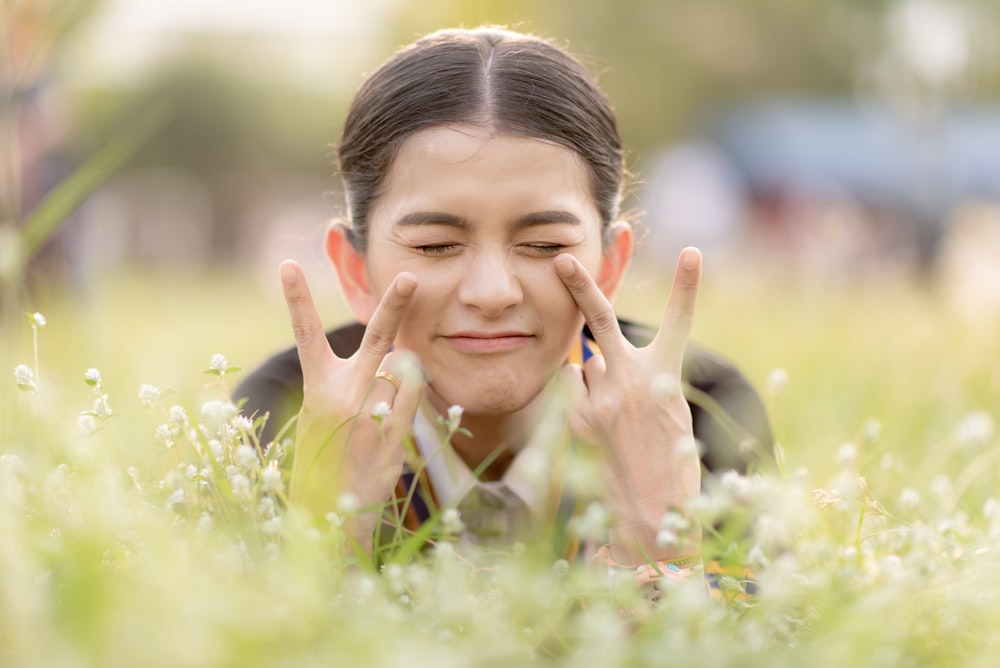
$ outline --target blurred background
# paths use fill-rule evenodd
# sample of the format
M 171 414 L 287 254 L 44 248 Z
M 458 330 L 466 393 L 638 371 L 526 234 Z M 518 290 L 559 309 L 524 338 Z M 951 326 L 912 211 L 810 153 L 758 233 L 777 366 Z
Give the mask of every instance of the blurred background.
M 676 252 L 694 243 L 706 252 L 706 290 L 697 335 L 735 357 L 762 388 L 774 366 L 809 375 L 833 339 L 849 349 L 852 337 L 865 336 L 866 354 L 886 361 L 886 350 L 920 354 L 920 343 L 942 337 L 939 306 L 913 308 L 913 294 L 934 294 L 948 315 L 973 323 L 992 322 L 1000 311 L 1000 7 L 992 0 L 628 0 L 580 3 L 574 0 L 283 0 L 0 0 L 0 268 L 5 312 L 73 307 L 73 336 L 61 341 L 62 354 L 100 359 L 122 355 L 125 343 L 138 347 L 134 371 L 169 375 L 170 364 L 152 353 L 179 348 L 201 356 L 222 350 L 247 367 L 290 340 L 276 280 L 276 263 L 288 256 L 303 262 L 331 326 L 347 318 L 321 248 L 325 223 L 342 211 L 332 151 L 348 101 L 364 75 L 399 46 L 437 27 L 496 23 L 554 38 L 585 58 L 616 106 L 635 178 L 628 203 L 644 220 L 645 237 L 620 308 L 628 315 L 657 323 Z M 93 179 L 59 195 L 66 214 L 36 215 L 45 196 L 88 163 Z M 818 391 L 855 392 L 866 382 L 851 376 Z M 997 372 L 977 377 L 977 390 L 1000 391 Z M 86 160 L 120 139 L 116 155 L 94 166 Z M 861 425 L 867 400 L 857 394 L 849 424 Z M 907 385 L 905 357 L 887 362 Z M 928 375 L 926 384 L 946 394 L 950 385 Z M 901 334 L 916 342 L 911 350 L 898 342 Z
M 639 258 L 664 260 L 694 242 L 720 263 L 753 258 L 832 275 L 880 270 L 927 272 L 943 270 L 953 243 L 966 243 L 968 253 L 996 249 L 1000 192 L 1000 6 L 983 0 L 701 0 L 628 0 L 580 5 L 569 0 L 521 1 L 292 0 L 287 2 L 219 0 L 5 0 L 3 6 L 3 122 L 2 221 L 16 228 L 51 188 L 145 108 L 163 103 L 170 117 L 31 259 L 32 280 L 85 285 L 96 272 L 133 265 L 198 272 L 223 267 L 269 278 L 275 260 L 318 240 L 323 221 L 340 211 L 330 145 L 336 141 L 345 106 L 362 76 L 401 44 L 437 27 L 497 23 L 553 37 L 585 57 L 616 105 L 636 178 L 630 205 L 643 213 L 648 235 Z

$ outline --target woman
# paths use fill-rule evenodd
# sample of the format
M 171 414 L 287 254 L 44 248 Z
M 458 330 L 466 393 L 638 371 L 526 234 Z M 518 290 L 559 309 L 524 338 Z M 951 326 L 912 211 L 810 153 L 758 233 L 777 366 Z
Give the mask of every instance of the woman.
M 652 560 L 675 570 L 696 564 L 701 536 L 695 527 L 683 541 L 656 541 L 665 512 L 682 511 L 701 486 L 701 468 L 692 435 L 704 442 L 710 468 L 743 468 L 748 464 L 729 423 L 690 406 L 678 389 L 681 372 L 728 411 L 765 448 L 771 439 L 759 400 L 739 374 L 707 353 L 686 351 L 701 271 L 701 255 L 693 248 L 681 252 L 666 313 L 653 336 L 617 320 L 611 302 L 632 253 L 633 234 L 618 212 L 623 188 L 623 152 L 612 107 L 585 68 L 566 52 L 538 38 L 493 29 L 436 32 L 399 51 L 365 81 L 350 107 L 339 149 L 349 220 L 329 227 L 325 246 L 358 324 L 325 335 L 300 267 L 287 260 L 279 270 L 298 349 L 275 357 L 241 384 L 235 395 L 249 398 L 246 411 L 271 412 L 271 425 L 280 423 L 284 405 L 300 403 L 291 486 L 292 502 L 322 518 L 349 492 L 366 509 L 396 498 L 411 498 L 419 522 L 427 513 L 424 502 L 461 509 L 471 490 L 488 493 L 461 514 L 471 533 L 490 521 L 476 511 L 494 505 L 510 517 L 552 520 L 549 504 L 559 493 L 559 470 L 544 417 L 562 410 L 574 443 L 599 447 L 607 464 L 601 497 L 611 519 L 607 545 L 601 552 L 610 563 L 634 568 Z M 346 529 L 364 551 L 372 550 L 378 513 L 358 513 Z M 557 483 L 541 492 L 523 482 L 542 460 Z M 422 460 L 416 478 L 408 468 L 406 444 L 415 432 Z M 433 425 L 449 423 L 452 428 L 443 436 Z M 408 487 L 424 480 L 416 499 Z

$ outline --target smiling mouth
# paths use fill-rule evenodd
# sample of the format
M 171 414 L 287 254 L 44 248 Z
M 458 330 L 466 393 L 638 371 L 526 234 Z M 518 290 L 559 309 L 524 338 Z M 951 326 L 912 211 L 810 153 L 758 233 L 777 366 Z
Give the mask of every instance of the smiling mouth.
M 528 334 L 509 332 L 495 334 L 461 333 L 443 337 L 451 346 L 463 352 L 482 353 L 504 352 L 515 350 L 528 344 L 536 338 Z

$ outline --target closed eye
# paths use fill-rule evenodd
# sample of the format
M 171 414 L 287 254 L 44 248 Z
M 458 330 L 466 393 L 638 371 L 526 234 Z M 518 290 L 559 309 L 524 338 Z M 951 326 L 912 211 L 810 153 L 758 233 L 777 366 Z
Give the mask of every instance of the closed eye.
M 416 246 L 415 249 L 422 254 L 431 256 L 440 255 L 444 255 L 457 249 L 458 245 L 449 243 L 450 244 L 433 244 Z
M 559 244 L 523 244 L 522 248 L 526 249 L 529 253 L 540 255 L 542 256 L 555 255 L 565 250 L 566 246 Z

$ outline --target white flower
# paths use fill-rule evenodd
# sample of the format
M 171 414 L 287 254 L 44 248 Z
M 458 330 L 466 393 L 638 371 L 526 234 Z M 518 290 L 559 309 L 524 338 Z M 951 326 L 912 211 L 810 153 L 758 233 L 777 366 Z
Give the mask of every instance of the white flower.
M 456 404 L 449 407 L 447 414 L 447 425 L 449 432 L 453 433 L 459 429 L 464 410 L 462 406 Z
M 155 429 L 155 435 L 156 439 L 161 441 L 169 448 L 173 447 L 174 443 L 174 436 L 175 432 L 173 426 L 166 424 L 159 424 Z
M 863 426 L 863 432 L 865 437 L 869 442 L 878 440 L 882 432 L 882 424 L 880 420 L 876 418 L 871 418 L 866 420 Z
M 751 549 L 747 555 L 747 562 L 750 567 L 760 570 L 767 566 L 769 562 L 760 544 L 756 543 Z
M 111 416 L 113 412 L 108 402 L 108 394 L 101 394 L 94 402 L 93 409 L 93 413 L 98 417 L 103 419 Z
M 838 466 L 842 468 L 852 468 L 857 461 L 858 455 L 858 448 L 854 443 L 846 442 L 841 445 L 837 451 L 835 460 Z
M 268 467 L 263 470 L 262 475 L 262 480 L 263 490 L 270 491 L 280 492 L 283 488 L 281 470 L 277 467 L 276 462 L 272 462 Z
M 441 515 L 441 524 L 442 530 L 445 534 L 454 535 L 460 534 L 464 530 L 465 525 L 461 518 L 459 509 L 454 508 L 448 508 L 443 511 Z
M 661 528 L 679 533 L 686 531 L 690 526 L 690 522 L 686 517 L 675 511 L 670 511 L 662 516 L 660 522 Z
M 151 407 L 154 403 L 160 399 L 161 391 L 158 387 L 150 384 L 141 384 L 139 388 L 138 394 L 140 401 L 144 406 Z
M 209 448 L 212 454 L 216 460 L 220 460 L 223 456 L 224 451 L 222 443 L 217 439 L 211 439 L 208 443 Z
M 87 384 L 93 387 L 100 387 L 102 383 L 101 373 L 97 368 L 88 368 L 84 374 L 84 379 Z
M 568 529 L 572 535 L 586 539 L 602 539 L 608 525 L 608 513 L 601 502 L 593 501 L 586 506 L 582 515 L 573 517 L 569 522 Z
M 168 412 L 170 421 L 179 424 L 185 424 L 187 421 L 187 414 L 184 408 L 178 404 L 170 407 Z
M 553 563 L 552 569 L 553 573 L 560 577 L 564 576 L 568 574 L 570 569 L 570 565 L 568 561 L 564 559 L 560 559 Z
M 657 533 L 656 540 L 657 546 L 663 548 L 674 547 L 680 544 L 678 535 L 674 531 L 667 529 L 663 529 Z
M 168 470 L 165 476 L 164 483 L 170 489 L 178 489 L 183 483 L 182 476 L 175 470 Z
M 280 516 L 274 516 L 261 524 L 261 531 L 266 535 L 272 536 L 276 535 L 280 532 L 282 524 L 282 520 Z
M 34 372 L 30 367 L 24 364 L 20 364 L 15 367 L 14 374 L 16 383 L 19 388 L 25 391 L 33 391 L 37 389 L 34 379 Z
M 259 516 L 265 519 L 273 518 L 276 515 L 274 502 L 272 498 L 265 496 L 259 502 L 257 510 Z
M 664 373 L 656 376 L 652 382 L 651 389 L 654 397 L 661 399 L 667 399 L 681 395 L 681 385 L 679 380 L 674 374 Z
M 720 479 L 720 483 L 723 489 L 728 492 L 734 501 L 741 504 L 749 503 L 752 497 L 753 487 L 751 482 L 748 478 L 733 470 L 729 470 L 724 473 Z
M 198 470 L 196 466 L 190 463 L 186 468 L 186 474 L 189 479 L 194 479 L 198 474 Z
M 916 489 L 910 488 L 905 488 L 900 494 L 897 503 L 902 510 L 907 511 L 911 511 L 915 510 L 919 507 L 921 500 L 921 495 Z
M 30 316 L 33 326 L 40 328 L 45 326 L 47 324 L 47 320 L 43 314 L 39 312 L 35 312 Z
M 678 456 L 683 457 L 689 457 L 698 456 L 700 453 L 700 448 L 698 440 L 692 435 L 684 435 L 679 437 L 676 443 L 676 451 Z
M 228 361 L 224 355 L 217 353 L 211 356 L 210 363 L 210 369 L 216 371 L 221 375 L 225 374 L 229 367 Z
M 930 489 L 933 495 L 940 499 L 946 497 L 951 491 L 952 487 L 952 483 L 949 477 L 944 474 L 938 474 L 931 480 Z
M 356 495 L 350 492 L 344 492 L 339 496 L 337 503 L 337 510 L 341 513 L 347 515 L 357 512 L 360 507 L 360 500 Z
M 186 499 L 186 494 L 184 488 L 178 488 L 173 491 L 168 498 L 167 503 L 168 508 L 169 508 L 175 505 L 183 504 Z
M 100 429 L 100 425 L 97 419 L 92 414 L 81 414 L 77 419 L 78 429 L 83 436 L 89 436 L 94 434 Z
M 213 520 L 211 515 L 205 512 L 203 512 L 199 518 L 197 523 L 197 527 L 199 531 L 203 532 L 207 532 L 212 528 L 213 524 Z
M 779 393 L 787 385 L 788 379 L 788 374 L 786 370 L 782 368 L 775 368 L 770 371 L 767 378 L 765 387 L 767 393 L 773 395 Z
M 201 408 L 201 414 L 205 419 L 213 421 L 217 423 L 227 421 L 231 419 L 237 414 L 238 410 L 234 403 L 227 401 L 214 400 L 205 402 Z
M 243 415 L 236 415 L 232 420 L 233 427 L 241 432 L 248 433 L 253 431 L 253 422 L 247 417 Z
M 256 449 L 252 446 L 245 444 L 238 447 L 235 453 L 234 458 L 237 464 L 243 467 L 248 468 L 257 463 L 258 459 Z
M 373 406 L 371 414 L 374 421 L 380 424 L 391 414 L 391 408 L 387 401 L 379 401 Z
M 0 469 L 19 473 L 23 471 L 24 465 L 22 458 L 16 454 L 4 454 L 0 456 Z
M 993 438 L 995 431 L 995 424 L 992 416 L 984 411 L 976 411 L 965 414 L 956 428 L 956 439 L 959 444 L 968 446 L 983 445 Z
M 1000 503 L 998 503 L 997 499 L 993 497 L 989 497 L 984 503 L 982 511 L 983 517 L 989 521 L 993 521 L 1000 518 Z
M 236 497 L 245 500 L 249 498 L 251 494 L 251 486 L 249 478 L 241 473 L 238 473 L 229 477 L 233 493 Z
M 881 563 L 881 570 L 884 575 L 891 577 L 897 577 L 902 575 L 902 560 L 898 555 L 890 554 L 883 559 Z

